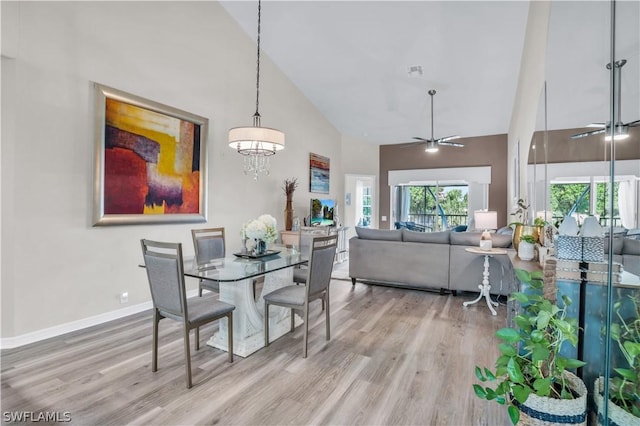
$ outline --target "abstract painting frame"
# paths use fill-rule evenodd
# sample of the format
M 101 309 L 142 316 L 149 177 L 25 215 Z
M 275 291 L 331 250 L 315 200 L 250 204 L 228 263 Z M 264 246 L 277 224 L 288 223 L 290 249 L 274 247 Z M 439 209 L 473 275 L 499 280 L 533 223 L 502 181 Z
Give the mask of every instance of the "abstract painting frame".
M 207 149 L 208 119 L 182 110 L 149 100 L 93 82 L 95 102 L 95 170 L 94 193 L 94 226 L 169 223 L 189 223 L 206 222 L 207 194 Z
M 315 193 L 324 193 L 328 194 L 330 191 L 330 159 L 321 155 L 310 153 L 309 171 L 310 181 L 310 192 Z

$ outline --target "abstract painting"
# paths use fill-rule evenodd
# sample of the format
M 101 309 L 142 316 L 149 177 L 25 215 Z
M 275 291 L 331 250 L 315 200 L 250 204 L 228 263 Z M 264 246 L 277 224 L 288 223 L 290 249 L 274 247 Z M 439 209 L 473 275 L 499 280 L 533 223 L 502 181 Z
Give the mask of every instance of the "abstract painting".
M 319 193 L 329 193 L 330 187 L 330 158 L 322 156 L 310 152 L 310 192 Z
M 206 222 L 206 140 L 208 119 L 95 83 L 97 117 L 96 122 L 96 164 L 94 225 L 115 225 L 145 223 Z

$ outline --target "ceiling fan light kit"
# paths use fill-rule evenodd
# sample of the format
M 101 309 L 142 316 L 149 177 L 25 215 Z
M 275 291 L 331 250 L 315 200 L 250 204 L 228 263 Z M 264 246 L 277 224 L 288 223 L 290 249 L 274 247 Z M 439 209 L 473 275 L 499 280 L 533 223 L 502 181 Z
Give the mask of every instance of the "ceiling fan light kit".
M 431 139 L 426 139 L 419 137 L 414 137 L 414 139 L 426 142 L 425 152 L 431 153 L 435 153 L 439 151 L 439 145 L 458 147 L 464 147 L 464 144 L 449 142 L 450 141 L 461 137 L 456 135 L 452 136 L 449 136 L 438 139 L 434 139 L 433 112 L 433 96 L 437 93 L 433 88 L 427 92 L 429 93 L 431 100 Z
M 613 67 L 617 70 L 618 77 L 617 82 L 618 107 L 617 108 L 617 120 L 612 130 L 611 122 L 603 123 L 592 123 L 586 127 L 596 127 L 600 129 L 572 135 L 570 139 L 578 139 L 598 134 L 605 133 L 604 141 L 611 141 L 613 133 L 613 140 L 616 141 L 624 140 L 629 137 L 628 128 L 640 125 L 640 120 L 627 123 L 623 123 L 621 119 L 621 75 L 622 67 L 627 63 L 627 59 L 622 59 L 613 63 Z M 612 64 L 608 63 L 605 67 L 609 70 L 612 70 Z
M 624 140 L 629 137 L 628 130 L 628 126 L 621 123 L 617 123 L 614 128 L 613 137 L 614 141 Z M 611 141 L 611 136 L 610 127 L 607 127 L 606 134 L 604 140 L 607 141 Z

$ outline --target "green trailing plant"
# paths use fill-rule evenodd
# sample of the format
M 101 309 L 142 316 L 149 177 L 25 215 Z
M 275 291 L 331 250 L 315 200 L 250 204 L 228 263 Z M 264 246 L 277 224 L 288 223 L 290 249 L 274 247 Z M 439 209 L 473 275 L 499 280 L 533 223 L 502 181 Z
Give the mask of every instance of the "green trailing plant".
M 513 293 L 512 299 L 520 303 L 522 310 L 514 319 L 517 328 L 502 328 L 495 333 L 501 342 L 498 346 L 500 353 L 495 365 L 495 370 L 475 366 L 476 377 L 483 385 L 473 384 L 474 393 L 481 399 L 493 400 L 502 405 L 506 405 L 510 419 L 514 425 L 520 420 L 520 412 L 517 406 L 525 403 L 530 394 L 559 399 L 575 399 L 564 372 L 585 365 L 582 361 L 562 356 L 559 351 L 564 342 L 568 342 L 575 347 L 578 341 L 578 327 L 576 318 L 568 318 L 566 309 L 572 302 L 567 296 L 562 296 L 563 304 L 562 309 L 557 303 L 542 297 L 543 283 L 541 271 L 530 272 L 517 268 L 515 272 L 518 279 L 529 287 L 529 291 Z
M 621 314 L 622 302 L 619 301 L 614 304 L 614 311 L 618 319 L 616 323 L 611 324 L 611 337 L 617 344 L 627 363 L 627 368 L 613 368 L 618 376 L 612 378 L 610 382 L 610 398 L 621 408 L 635 416 L 640 418 L 640 302 L 637 296 L 628 296 L 633 306 L 634 314 L 630 319 L 625 317 Z
M 527 242 L 531 244 L 535 244 L 537 241 L 535 237 L 531 235 L 522 235 L 520 239 L 521 243 L 523 241 Z
M 548 225 L 548 222 L 544 220 L 544 219 L 540 217 L 537 217 L 534 219 L 533 226 L 540 227 L 544 227 L 544 226 Z

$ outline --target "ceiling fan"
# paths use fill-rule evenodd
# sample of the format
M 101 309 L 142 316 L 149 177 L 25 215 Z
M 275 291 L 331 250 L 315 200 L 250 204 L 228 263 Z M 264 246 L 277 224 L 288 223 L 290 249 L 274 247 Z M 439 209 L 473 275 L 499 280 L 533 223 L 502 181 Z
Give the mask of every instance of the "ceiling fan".
M 614 134 L 613 136 L 614 140 L 623 140 L 629 137 L 628 128 L 631 127 L 640 126 L 640 120 L 624 123 L 621 120 L 621 71 L 623 66 L 627 63 L 627 59 L 622 59 L 615 62 L 614 65 L 618 73 L 617 83 L 618 95 L 617 121 L 616 122 L 613 130 Z M 604 123 L 592 123 L 586 127 L 596 127 L 599 129 L 577 134 L 571 136 L 571 139 L 578 139 L 598 134 L 605 133 L 605 141 L 611 141 L 611 122 Z M 611 62 L 606 65 L 607 69 L 611 70 Z
M 434 139 L 433 124 L 433 97 L 437 92 L 432 89 L 427 92 L 431 98 L 431 139 L 426 139 L 419 137 L 414 137 L 414 139 L 426 142 L 427 144 L 425 151 L 430 153 L 434 153 L 438 151 L 440 145 L 444 146 L 463 147 L 465 146 L 463 144 L 450 142 L 449 141 L 460 138 L 461 137 L 457 135 L 444 137 L 438 139 Z

